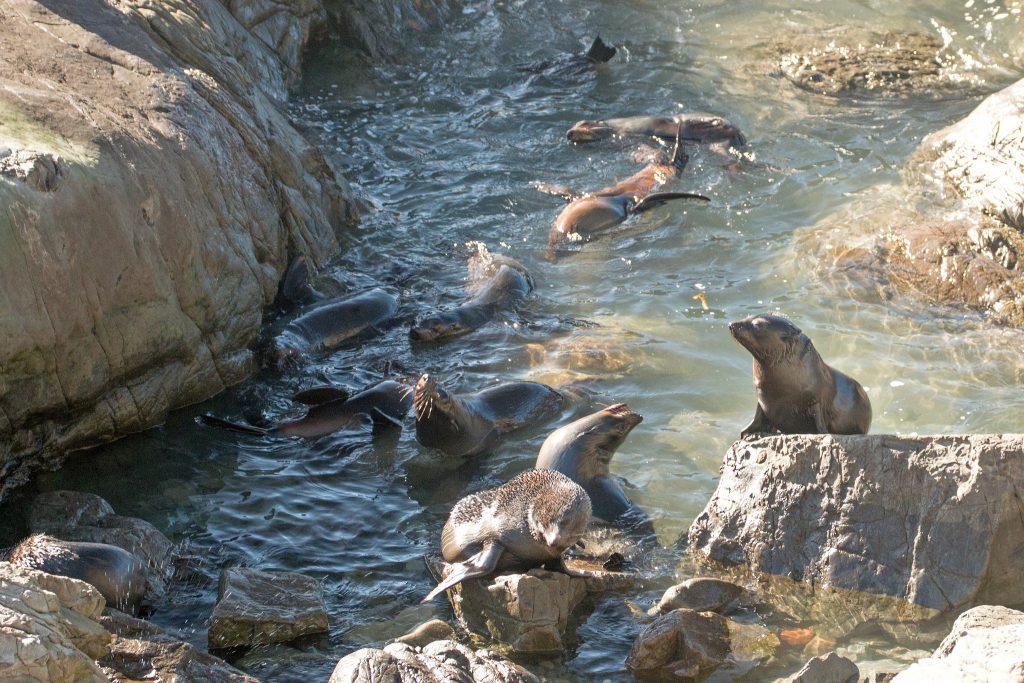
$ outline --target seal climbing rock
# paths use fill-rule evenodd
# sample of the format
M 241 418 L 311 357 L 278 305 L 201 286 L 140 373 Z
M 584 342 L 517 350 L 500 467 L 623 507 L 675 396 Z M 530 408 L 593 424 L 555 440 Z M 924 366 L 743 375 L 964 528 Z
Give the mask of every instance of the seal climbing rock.
M 757 433 L 778 431 L 785 434 L 808 433 L 865 434 L 869 430 L 872 414 L 870 402 L 864 389 L 857 381 L 827 365 L 821 358 L 808 337 L 790 321 L 776 315 L 757 315 L 729 323 L 729 330 L 733 337 L 752 354 L 754 383 L 757 395 L 757 406 L 753 420 L 741 433 L 741 439 Z

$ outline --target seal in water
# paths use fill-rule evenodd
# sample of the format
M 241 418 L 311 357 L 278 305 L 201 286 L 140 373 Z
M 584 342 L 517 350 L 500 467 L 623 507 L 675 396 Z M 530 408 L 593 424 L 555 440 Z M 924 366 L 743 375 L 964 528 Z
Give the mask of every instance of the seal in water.
M 577 543 L 585 531 L 591 517 L 591 502 L 583 488 L 561 473 L 551 470 L 527 470 L 500 486 L 467 496 L 455 504 L 442 531 L 441 548 L 444 560 L 453 565 L 447 577 L 423 599 L 424 603 L 466 579 L 483 576 L 502 570 L 524 570 L 561 560 L 562 554 Z
M 581 74 L 595 65 L 608 62 L 617 52 L 616 47 L 607 45 L 598 35 L 584 54 L 563 55 L 519 68 L 525 72 L 550 76 L 567 76 Z
M 321 298 L 320 293 L 313 289 L 309 283 L 309 270 L 305 255 L 299 254 L 291 259 L 280 281 L 275 302 L 278 309 L 285 312 L 290 311 L 313 300 Z
M 708 144 L 727 143 L 727 146 L 740 147 L 745 146 L 746 140 L 740 129 L 723 117 L 714 114 L 701 112 L 679 113 L 672 117 L 641 116 L 577 122 L 567 131 L 567 140 L 576 143 L 582 143 L 605 139 L 614 136 L 638 136 L 655 137 L 670 141 L 678 135 L 682 140 Z
M 294 401 L 312 406 L 303 417 L 265 428 L 242 423 L 231 422 L 211 415 L 203 415 L 198 419 L 205 424 L 258 435 L 277 434 L 288 436 L 315 437 L 353 427 L 360 428 L 370 424 L 375 433 L 392 426 L 400 426 L 412 403 L 412 391 L 410 387 L 388 379 L 351 397 L 345 389 L 330 386 L 316 387 L 299 392 L 292 397 Z
M 56 575 L 79 579 L 92 585 L 102 594 L 108 605 L 124 611 L 136 614 L 141 606 L 146 586 L 146 572 L 143 563 L 133 554 L 117 546 L 101 543 L 63 541 L 43 534 L 36 534 L 26 538 L 11 550 L 7 561 L 14 565 L 35 569 Z
M 466 334 L 484 325 L 501 312 L 510 310 L 533 290 L 534 282 L 528 270 L 517 261 L 507 256 L 491 253 L 482 245 L 477 245 L 477 253 L 470 257 L 468 265 L 472 298 L 456 308 L 432 314 L 419 320 L 410 328 L 410 339 L 417 342 L 440 341 Z
M 545 258 L 551 262 L 568 252 L 567 245 L 588 240 L 595 233 L 623 222 L 631 215 L 642 212 L 674 199 L 694 199 L 710 201 L 707 197 L 697 194 L 678 192 L 651 192 L 669 179 L 678 175 L 686 165 L 688 158 L 682 149 L 681 138 L 677 136 L 671 158 L 665 159 L 662 154 L 650 164 L 629 178 L 596 192 L 573 199 L 570 191 L 560 188 L 554 191 L 541 187 L 542 191 L 550 191 L 565 196 L 571 200 L 556 219 L 550 231 Z
M 474 455 L 486 450 L 511 433 L 527 427 L 544 424 L 558 416 L 566 402 L 566 395 L 544 384 L 527 381 L 510 382 L 488 388 L 474 394 L 454 395 L 444 389 L 427 373 L 420 377 L 413 391 L 413 402 L 416 418 L 416 437 L 418 442 L 426 447 L 437 448 L 452 456 Z
M 752 421 L 740 434 L 741 439 L 757 433 L 777 431 L 787 434 L 811 433 L 864 434 L 868 432 L 872 415 L 870 401 L 862 386 L 855 380 L 831 367 L 824 362 L 807 336 L 789 320 L 776 315 L 758 315 L 728 324 L 731 335 L 752 354 L 753 375 L 757 398 L 757 407 Z
M 641 520 L 647 517 L 626 497 L 620 485 L 611 475 L 609 465 L 615 452 L 629 434 L 643 419 L 641 415 L 633 411 L 624 403 L 610 406 L 562 427 L 550 434 L 541 447 L 535 465 L 536 469 L 548 469 L 560 472 L 584 488 L 591 500 L 595 517 L 609 523 L 614 523 L 627 514 Z
M 380 289 L 374 289 L 355 296 L 319 305 L 291 321 L 274 341 L 270 356 L 272 365 L 279 368 L 308 354 L 333 350 L 349 339 L 368 331 L 377 331 L 379 326 L 394 317 L 398 309 L 397 298 Z

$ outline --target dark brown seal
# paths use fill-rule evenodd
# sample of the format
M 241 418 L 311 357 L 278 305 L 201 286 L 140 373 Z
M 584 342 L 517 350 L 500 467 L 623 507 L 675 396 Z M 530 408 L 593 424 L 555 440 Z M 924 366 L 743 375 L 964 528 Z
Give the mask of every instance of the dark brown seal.
M 566 54 L 518 68 L 522 71 L 545 76 L 570 76 L 582 74 L 596 65 L 608 62 L 617 52 L 616 48 L 605 43 L 598 35 L 584 54 Z
M 677 135 L 684 141 L 712 144 L 725 143 L 729 146 L 740 147 L 746 145 L 746 139 L 739 128 L 723 117 L 714 114 L 702 112 L 681 113 L 671 117 L 647 116 L 640 116 L 587 121 L 579 121 L 567 131 L 567 140 L 576 143 L 583 143 L 605 139 L 615 136 L 635 136 L 656 137 L 671 142 Z
M 102 594 L 108 605 L 123 611 L 137 613 L 142 602 L 146 586 L 146 570 L 141 561 L 131 553 L 117 546 L 101 543 L 63 541 L 43 534 L 37 534 L 25 538 L 10 553 L 6 560 L 15 565 L 35 569 L 56 575 L 79 579 L 92 585 Z
M 811 433 L 864 434 L 868 432 L 872 415 L 870 402 L 864 389 L 857 381 L 827 365 L 822 359 L 807 336 L 789 320 L 776 315 L 758 315 L 729 323 L 730 334 L 753 355 L 753 375 L 757 398 L 757 407 L 752 421 L 741 433 L 741 439 L 757 433 L 777 431 L 788 434 Z
M 535 469 L 524 472 L 498 487 L 467 496 L 455 504 L 442 531 L 441 548 L 444 560 L 452 565 L 445 579 L 423 599 L 423 603 L 466 579 L 490 574 L 500 570 L 525 570 L 560 560 L 564 552 L 576 544 L 587 528 L 591 514 L 591 504 L 587 493 L 569 478 L 556 471 Z
M 412 403 L 411 387 L 388 379 L 353 396 L 342 388 L 329 386 L 311 388 L 294 395 L 292 400 L 311 406 L 303 417 L 283 422 L 267 428 L 229 421 L 210 415 L 203 415 L 198 419 L 205 424 L 258 435 L 277 434 L 288 436 L 315 437 L 349 428 L 362 428 L 369 425 L 376 432 L 391 426 L 400 426 Z
M 507 435 L 525 428 L 544 424 L 556 418 L 566 403 L 567 395 L 542 383 L 525 381 L 509 382 L 488 388 L 473 394 L 456 395 L 444 390 L 430 374 L 424 374 L 416 384 L 413 397 L 416 419 L 416 439 L 423 446 L 439 449 L 451 456 L 464 456 L 477 454 L 490 448 Z

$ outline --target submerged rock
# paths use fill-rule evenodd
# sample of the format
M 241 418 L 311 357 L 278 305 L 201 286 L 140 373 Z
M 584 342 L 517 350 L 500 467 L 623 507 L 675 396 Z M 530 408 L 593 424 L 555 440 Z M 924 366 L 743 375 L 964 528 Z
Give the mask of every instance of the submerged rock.
M 695 577 L 667 589 L 659 603 L 647 612 L 651 615 L 664 614 L 676 609 L 683 608 L 699 611 L 708 611 L 725 614 L 735 607 L 746 593 L 742 587 L 728 581 L 713 578 Z
M 860 671 L 854 662 L 833 652 L 809 660 L 799 672 L 791 678 L 789 683 L 858 683 Z
M 1024 681 L 1024 613 L 1004 607 L 984 605 L 967 610 L 957 618 L 949 634 L 936 649 L 932 656 L 918 661 L 892 679 L 896 683 L 935 683 L 939 681 Z
M 319 585 L 315 579 L 291 572 L 263 571 L 249 568 L 235 567 L 222 570 L 218 599 L 209 625 L 208 640 L 211 648 L 245 647 L 290 641 L 305 635 L 327 632 L 328 628 L 327 615 Z
M 672 680 L 689 681 L 701 674 L 716 668 L 725 661 L 730 652 L 730 640 L 727 619 L 711 612 L 698 612 L 686 609 L 677 609 L 660 617 L 643 629 L 636 639 L 626 660 L 626 667 L 639 678 L 656 678 L 660 680 Z
M 537 683 L 539 679 L 521 667 L 484 650 L 474 650 L 450 640 L 435 641 L 422 648 L 414 648 L 407 644 L 393 643 L 382 649 L 364 648 L 350 654 L 339 661 L 331 676 L 329 683 L 431 683 Z
M 453 640 L 455 637 L 455 631 L 448 623 L 438 619 L 433 619 L 418 626 L 410 632 L 395 639 L 395 642 L 401 643 L 413 647 L 422 647 L 438 640 Z
M 1012 604 L 1024 601 L 1024 584 L 1018 580 L 1024 568 L 1024 521 L 1017 492 L 1024 487 L 1024 437 L 979 435 L 932 437 L 785 435 L 735 443 L 727 452 L 717 490 L 689 530 L 690 547 L 716 561 L 748 565 L 753 571 L 786 576 L 810 584 L 893 596 L 930 608 L 945 610 L 989 597 Z

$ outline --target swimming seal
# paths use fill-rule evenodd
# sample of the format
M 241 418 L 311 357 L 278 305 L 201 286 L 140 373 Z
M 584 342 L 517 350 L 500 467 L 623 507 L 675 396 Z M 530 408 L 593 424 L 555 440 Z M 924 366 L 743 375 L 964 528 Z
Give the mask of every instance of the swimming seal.
M 605 139 L 614 136 L 640 136 L 655 137 L 670 141 L 678 135 L 682 140 L 703 143 L 726 143 L 731 146 L 740 147 L 746 145 L 746 139 L 741 130 L 723 117 L 714 114 L 702 112 L 679 113 L 671 117 L 640 116 L 589 121 L 579 121 L 567 131 L 567 140 L 576 143 L 583 143 Z
M 411 388 L 395 381 L 387 380 L 352 396 L 344 389 L 330 386 L 316 387 L 295 394 L 292 400 L 311 406 L 303 417 L 283 422 L 267 428 L 233 422 L 210 415 L 200 416 L 199 420 L 205 424 L 257 435 L 276 434 L 311 438 L 349 428 L 371 425 L 375 433 L 392 426 L 400 426 L 412 403 Z
M 679 174 L 686 165 L 688 158 L 682 148 L 681 139 L 677 136 L 672 156 L 667 159 L 662 155 L 640 171 L 626 179 L 592 194 L 587 194 L 571 200 L 556 219 L 550 231 L 545 258 L 551 262 L 570 251 L 566 245 L 587 241 L 595 233 L 623 222 L 631 215 L 645 211 L 674 199 L 694 199 L 710 201 L 707 197 L 697 194 L 678 192 L 652 192 L 658 187 Z
M 620 485 L 611 475 L 609 465 L 615 452 L 629 434 L 643 419 L 641 415 L 629 409 L 628 405 L 620 403 L 586 416 L 560 428 L 549 435 L 541 447 L 535 465 L 536 469 L 549 469 L 563 473 L 582 487 L 591 499 L 593 516 L 606 522 L 614 524 L 627 514 L 639 521 L 647 517 L 625 495 Z
M 789 320 L 776 315 L 757 315 L 729 323 L 730 334 L 753 355 L 753 375 L 757 398 L 757 407 L 751 423 L 742 430 L 740 437 L 744 439 L 753 434 L 776 431 L 786 434 L 812 433 L 863 434 L 868 432 L 872 415 L 870 402 L 864 389 L 857 381 L 827 365 L 822 359 L 807 336 Z
M 423 446 L 439 449 L 451 456 L 467 456 L 483 452 L 511 433 L 532 426 L 543 424 L 557 418 L 566 402 L 566 395 L 544 384 L 526 381 L 509 382 L 488 388 L 473 394 L 456 395 L 444 390 L 430 374 L 423 374 L 413 390 L 413 402 L 416 418 L 416 439 Z
M 308 354 L 334 350 L 347 340 L 369 331 L 378 331 L 378 327 L 395 316 L 398 307 L 397 298 L 380 289 L 374 289 L 358 295 L 320 305 L 292 320 L 274 340 L 270 355 L 271 365 L 279 368 Z
M 563 55 L 519 68 L 522 71 L 550 76 L 567 76 L 581 74 L 595 65 L 608 62 L 617 52 L 616 48 L 605 43 L 598 34 L 586 53 L 581 54 Z
M 142 562 L 133 554 L 117 546 L 101 543 L 63 541 L 43 534 L 36 534 L 23 539 L 9 554 L 7 561 L 15 565 L 35 569 L 56 575 L 79 579 L 92 585 L 102 594 L 108 605 L 133 614 L 138 613 L 146 589 L 146 571 Z
M 481 327 L 502 312 L 509 311 L 534 289 L 534 281 L 528 270 L 516 260 L 504 255 L 491 253 L 482 245 L 477 245 L 478 251 L 468 260 L 471 298 L 456 308 L 431 314 L 418 320 L 410 330 L 410 340 L 418 342 L 437 342 L 466 334 Z
M 292 310 L 315 299 L 319 299 L 322 296 L 309 285 L 309 269 L 305 255 L 299 254 L 291 259 L 279 283 L 275 304 L 278 309 L 285 312 Z
M 468 496 L 458 501 L 452 509 L 442 531 L 441 548 L 444 561 L 453 564 L 447 576 L 424 598 L 423 603 L 468 578 L 484 576 L 503 570 L 525 570 L 559 560 L 565 551 L 576 544 L 585 531 L 591 517 L 591 503 L 584 489 L 561 473 L 551 470 L 529 470 L 518 475 L 503 485 Z

